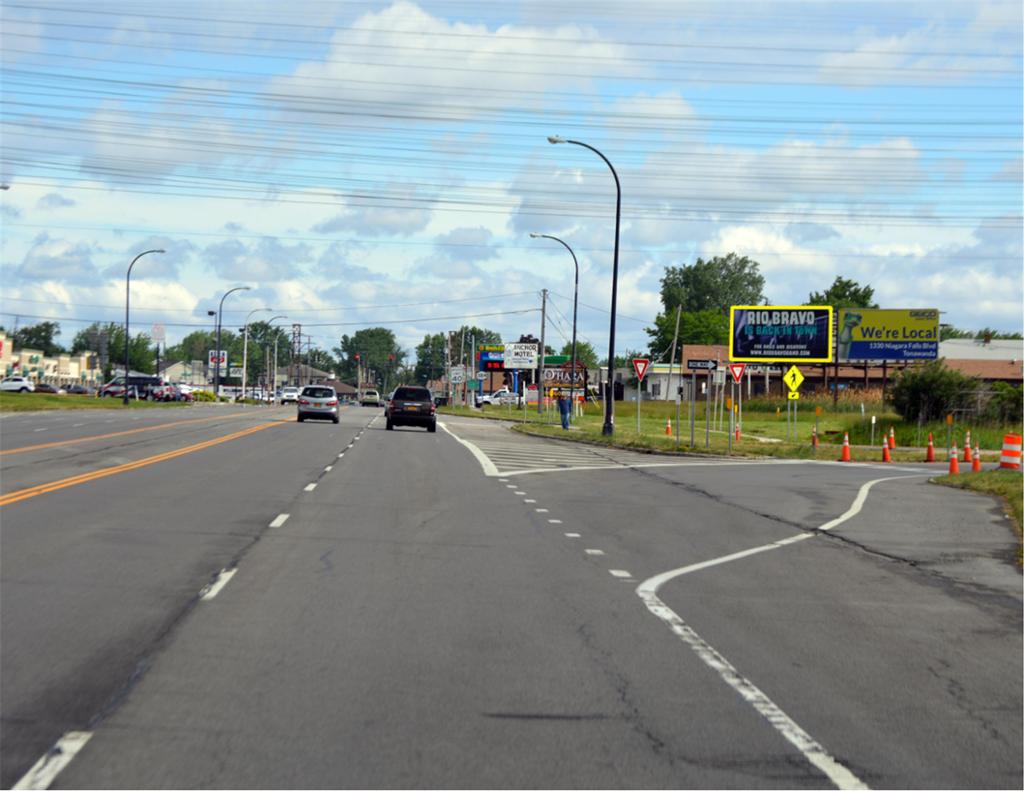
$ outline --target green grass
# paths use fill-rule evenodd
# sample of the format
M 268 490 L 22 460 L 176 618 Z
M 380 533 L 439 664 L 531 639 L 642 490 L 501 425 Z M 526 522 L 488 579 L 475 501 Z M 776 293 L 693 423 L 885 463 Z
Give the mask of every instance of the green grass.
M 125 409 L 120 398 L 99 398 L 87 396 L 0 392 L 0 412 L 15 412 L 92 409 Z M 130 400 L 128 409 L 177 408 L 189 405 L 184 402 L 155 402 Z
M 1024 525 L 1024 478 L 1020 471 L 998 469 L 990 471 L 953 476 L 947 475 L 933 479 L 933 483 L 998 496 L 1005 501 L 1007 513 L 1012 517 L 1019 542 L 1022 541 L 1022 525 Z M 1024 561 L 1024 547 L 1018 546 L 1018 565 Z
M 788 430 L 785 410 L 749 410 L 745 403 L 740 442 L 733 441 L 732 453 L 737 456 L 839 459 L 844 431 L 850 432 L 851 458 L 855 461 L 881 461 L 882 432 L 887 435 L 890 424 L 894 427 L 897 444 L 892 461 L 924 461 L 927 430 L 921 434 L 922 444 L 915 449 L 916 425 L 904 425 L 895 414 L 883 413 L 876 422 L 875 443 L 870 443 L 870 423 L 861 420 L 858 407 L 853 414 L 841 404 L 839 411 L 832 411 L 831 401 L 803 402 Z M 488 407 L 478 410 L 460 406 L 441 408 L 438 412 L 480 418 L 506 419 L 523 425 L 517 430 L 620 447 L 675 453 L 676 405 L 672 402 L 651 401 L 641 403 L 640 433 L 636 429 L 636 402 L 616 402 L 615 433 L 612 441 L 601 435 L 603 412 L 601 404 L 589 404 L 583 417 L 574 421 L 571 433 L 561 430 L 556 410 L 550 409 L 540 416 L 534 406 L 525 410 L 507 406 Z M 705 447 L 705 404 L 698 403 L 695 418 L 695 448 L 689 448 L 689 403 L 680 404 L 680 452 L 724 454 L 728 451 L 728 412 L 721 422 L 713 420 L 709 449 Z M 1003 428 L 974 429 L 972 442 L 975 446 L 980 433 L 987 460 L 992 460 L 1001 447 Z M 811 445 L 812 428 L 815 424 L 814 405 L 823 408 L 818 421 L 819 448 L 816 455 Z M 935 434 L 936 456 L 941 465 L 947 458 L 945 436 Z M 670 438 L 664 434 L 667 418 L 672 420 L 673 434 Z M 962 428 L 955 427 L 954 436 L 962 449 Z

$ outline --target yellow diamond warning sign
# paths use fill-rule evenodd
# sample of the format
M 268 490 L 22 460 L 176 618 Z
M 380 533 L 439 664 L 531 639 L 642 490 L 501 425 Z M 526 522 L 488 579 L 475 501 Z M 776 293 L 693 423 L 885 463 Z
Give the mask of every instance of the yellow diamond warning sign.
M 799 370 L 794 364 L 783 377 L 783 380 L 791 391 L 797 391 L 805 378 Z

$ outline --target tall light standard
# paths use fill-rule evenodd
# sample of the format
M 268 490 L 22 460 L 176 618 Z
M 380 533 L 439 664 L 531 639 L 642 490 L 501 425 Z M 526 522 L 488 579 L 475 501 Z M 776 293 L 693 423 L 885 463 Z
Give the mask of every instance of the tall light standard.
M 249 312 L 246 318 L 244 329 L 243 354 L 242 379 L 242 398 L 245 399 L 247 378 L 247 354 L 248 324 L 250 319 L 255 312 L 273 312 L 273 309 L 267 308 L 256 308 Z
M 270 389 L 273 394 L 273 399 L 276 404 L 276 391 L 278 356 L 278 347 L 279 333 L 274 332 L 274 337 L 273 378 L 270 385 Z M 268 329 L 275 320 L 289 318 L 285 315 L 277 315 L 267 320 Z M 266 373 L 269 375 L 269 371 Z
M 224 293 L 220 301 L 218 311 L 216 352 L 214 391 L 215 401 L 219 401 L 220 391 L 220 370 L 221 348 L 222 314 L 224 301 L 228 295 L 237 291 L 248 290 L 252 288 L 245 286 L 233 288 Z
M 126 280 L 126 299 L 125 332 L 124 373 L 124 384 L 123 405 L 129 405 L 129 399 L 129 330 L 130 279 L 132 269 L 137 261 L 145 255 L 152 253 L 165 253 L 164 249 L 151 249 L 143 252 L 137 255 L 132 261 L 127 271 Z
M 577 363 L 577 311 L 579 276 L 579 271 L 578 262 L 574 252 L 568 244 L 561 239 L 551 235 L 535 233 L 530 233 L 531 238 L 547 238 L 558 242 L 564 246 L 570 253 L 574 262 L 575 271 L 574 294 L 573 320 L 572 343 L 572 367 L 570 379 L 570 402 L 575 410 L 574 387 Z
M 613 435 L 614 430 L 614 403 L 613 399 L 614 387 L 614 358 L 618 266 L 619 246 L 619 236 L 621 209 L 621 187 L 616 171 L 608 159 L 597 149 L 583 142 L 563 138 L 559 136 L 548 136 L 548 141 L 552 144 L 574 144 L 588 149 L 594 152 L 607 164 L 614 178 L 617 191 L 616 212 L 611 299 L 611 311 L 609 337 L 608 376 L 606 393 L 605 416 L 601 434 L 607 436 Z

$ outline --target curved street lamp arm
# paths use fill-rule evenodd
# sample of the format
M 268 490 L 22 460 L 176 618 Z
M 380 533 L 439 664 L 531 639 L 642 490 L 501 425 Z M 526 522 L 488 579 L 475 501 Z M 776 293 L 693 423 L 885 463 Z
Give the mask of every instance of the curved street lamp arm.
M 130 278 L 131 272 L 136 262 L 142 257 L 151 253 L 165 253 L 164 249 L 152 249 L 142 252 L 135 256 L 128 268 L 126 276 L 126 300 L 125 323 L 125 343 L 124 366 L 124 384 L 123 405 L 129 404 L 128 391 L 129 353 L 129 319 L 130 297 Z

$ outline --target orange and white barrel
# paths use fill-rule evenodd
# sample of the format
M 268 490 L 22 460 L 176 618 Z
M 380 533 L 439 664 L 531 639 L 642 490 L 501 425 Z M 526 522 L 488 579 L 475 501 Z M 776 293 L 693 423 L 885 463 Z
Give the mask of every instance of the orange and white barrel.
M 1009 469 L 1020 470 L 1022 458 L 1022 436 L 1015 434 L 1006 434 L 1004 437 L 999 467 L 1003 469 Z

